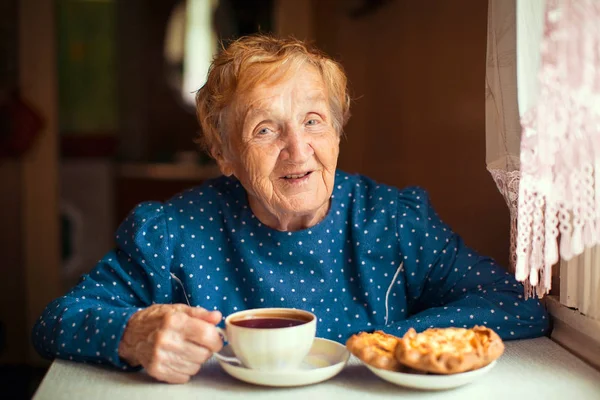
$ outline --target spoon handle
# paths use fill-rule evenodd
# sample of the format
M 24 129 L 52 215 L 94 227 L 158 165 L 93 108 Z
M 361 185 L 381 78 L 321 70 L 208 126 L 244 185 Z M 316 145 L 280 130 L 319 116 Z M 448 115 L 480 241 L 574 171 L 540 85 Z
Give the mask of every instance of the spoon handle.
M 238 359 L 234 357 L 225 356 L 217 352 L 212 353 L 215 357 L 216 358 L 220 360 L 231 364 L 242 365 L 242 362 Z
M 219 360 L 238 365 L 242 365 L 242 362 L 238 359 L 234 357 L 230 357 L 222 355 L 217 352 L 213 352 L 214 356 Z M 171 277 L 180 285 L 183 291 L 184 296 L 189 307 L 192 305 L 189 303 L 188 297 L 182 282 L 175 274 L 171 273 Z M 224 342 L 228 342 L 226 333 L 224 329 L 217 327 L 217 329 L 222 338 Z
M 184 297 L 187 303 L 187 305 L 191 307 L 191 305 L 190 303 L 182 281 L 173 273 L 171 272 L 170 274 L 173 279 L 179 284 L 182 289 Z

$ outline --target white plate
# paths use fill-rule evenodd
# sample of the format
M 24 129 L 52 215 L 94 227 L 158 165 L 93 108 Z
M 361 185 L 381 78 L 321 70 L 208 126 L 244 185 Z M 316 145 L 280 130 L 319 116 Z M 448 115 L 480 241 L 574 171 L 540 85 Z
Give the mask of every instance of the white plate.
M 471 371 L 457 374 L 443 375 L 434 375 L 407 373 L 396 372 L 377 368 L 365 364 L 371 371 L 381 378 L 387 381 L 397 385 L 409 388 L 424 390 L 443 390 L 455 388 L 468 384 L 490 371 L 496 365 L 496 360 L 485 367 Z
M 333 377 L 339 373 L 345 366 L 349 358 L 350 354 L 345 346 L 333 341 L 321 338 L 316 338 L 310 351 L 299 368 L 295 370 L 285 371 L 264 371 L 248 369 L 248 368 L 223 361 L 217 360 L 223 369 L 230 375 L 242 381 L 253 384 L 260 385 L 278 387 L 285 387 L 309 385 L 324 381 Z M 224 347 L 220 354 L 227 356 L 233 356 L 233 353 L 229 345 Z

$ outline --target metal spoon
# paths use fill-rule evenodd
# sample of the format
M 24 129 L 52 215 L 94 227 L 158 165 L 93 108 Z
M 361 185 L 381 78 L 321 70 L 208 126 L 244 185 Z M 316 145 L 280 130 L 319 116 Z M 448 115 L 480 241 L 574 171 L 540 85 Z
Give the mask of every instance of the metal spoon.
M 225 356 L 217 352 L 213 353 L 216 358 L 226 362 L 238 365 L 243 365 L 243 363 L 238 359 L 234 357 Z M 183 291 L 184 296 L 188 306 L 192 307 L 190 303 L 182 281 L 173 273 L 170 273 L 171 277 L 179 284 Z M 227 342 L 227 337 L 225 331 L 217 326 L 217 329 L 222 338 L 224 342 Z

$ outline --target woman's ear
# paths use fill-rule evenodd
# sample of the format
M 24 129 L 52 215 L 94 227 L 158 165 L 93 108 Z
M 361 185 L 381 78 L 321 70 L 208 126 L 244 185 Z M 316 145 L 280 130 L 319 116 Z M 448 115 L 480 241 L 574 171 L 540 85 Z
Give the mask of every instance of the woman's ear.
M 222 174 L 226 176 L 230 176 L 233 175 L 234 171 L 233 164 L 229 159 L 229 158 L 225 156 L 224 152 L 221 150 L 220 150 L 213 152 L 216 161 Z

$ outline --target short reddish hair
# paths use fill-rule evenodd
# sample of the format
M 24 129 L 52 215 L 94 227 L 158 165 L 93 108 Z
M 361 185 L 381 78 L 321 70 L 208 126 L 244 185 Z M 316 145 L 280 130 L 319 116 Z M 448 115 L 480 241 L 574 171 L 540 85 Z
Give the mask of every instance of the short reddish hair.
M 257 34 L 237 39 L 215 57 L 209 69 L 206 84 L 196 93 L 196 105 L 197 115 L 202 131 L 198 141 L 206 152 L 214 158 L 223 152 L 228 143 L 226 139 L 227 128 L 226 123 L 230 117 L 228 113 L 236 95 L 243 93 L 261 83 L 278 77 L 283 78 L 281 68 L 285 64 L 290 65 L 304 63 L 314 66 L 321 75 L 327 90 L 334 128 L 340 135 L 349 117 L 350 96 L 348 92 L 346 75 L 341 65 L 310 44 L 294 38 L 279 39 L 263 34 Z

